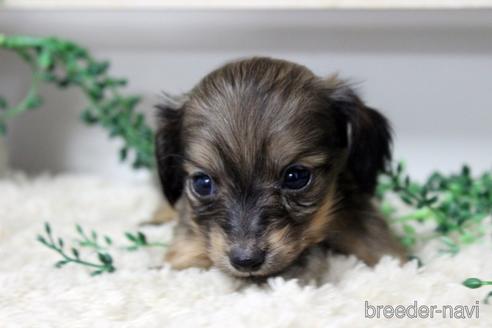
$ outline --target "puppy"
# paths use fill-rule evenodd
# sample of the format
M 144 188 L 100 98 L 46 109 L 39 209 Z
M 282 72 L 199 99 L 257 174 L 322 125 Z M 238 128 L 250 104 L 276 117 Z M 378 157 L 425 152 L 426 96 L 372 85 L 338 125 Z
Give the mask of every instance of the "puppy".
M 390 127 L 385 117 L 375 110 L 366 106 L 348 85 L 335 77 L 324 79 L 318 77 L 305 67 L 286 61 L 267 58 L 251 58 L 230 63 L 208 74 L 186 95 L 158 106 L 159 126 L 156 136 L 156 153 L 159 175 L 165 197 L 179 214 L 173 243 L 165 258 L 176 268 L 216 266 L 237 277 L 265 277 L 280 273 L 290 267 L 310 248 L 320 246 L 348 254 L 353 254 L 371 266 L 387 253 L 403 259 L 403 250 L 392 236 L 384 220 L 372 203 L 377 177 L 390 159 Z

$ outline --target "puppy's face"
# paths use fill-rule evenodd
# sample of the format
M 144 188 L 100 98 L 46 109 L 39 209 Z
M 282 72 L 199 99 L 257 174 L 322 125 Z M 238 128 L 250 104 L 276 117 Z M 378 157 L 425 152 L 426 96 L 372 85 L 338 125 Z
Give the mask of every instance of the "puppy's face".
M 323 240 L 341 197 L 337 191 L 337 179 L 349 161 L 348 109 L 336 108 L 350 97 L 338 82 L 321 80 L 304 67 L 286 62 L 262 58 L 233 63 L 209 74 L 188 94 L 180 106 L 165 109 L 163 126 L 157 144 L 159 166 L 165 192 L 172 203 L 184 193 L 191 210 L 191 227 L 207 246 L 208 255 L 215 265 L 236 276 L 267 276 L 281 271 L 290 265 L 306 248 Z

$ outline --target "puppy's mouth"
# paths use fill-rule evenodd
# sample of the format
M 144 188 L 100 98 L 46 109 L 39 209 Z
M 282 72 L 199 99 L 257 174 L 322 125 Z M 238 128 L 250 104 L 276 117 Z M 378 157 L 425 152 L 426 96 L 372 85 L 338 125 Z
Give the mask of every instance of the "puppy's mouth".
M 223 260 L 217 266 L 227 273 L 232 275 L 238 278 L 267 278 L 271 276 L 279 274 L 292 264 L 289 262 L 280 262 L 276 260 L 269 254 L 265 254 L 265 259 L 263 263 L 254 265 L 251 267 L 243 267 L 236 265 L 230 260 L 230 256 L 225 256 Z
M 263 269 L 261 268 L 257 270 L 250 270 L 246 271 L 242 270 L 239 270 L 230 265 L 226 265 L 228 266 L 222 266 L 222 269 L 227 272 L 227 273 L 239 278 L 265 278 L 274 275 L 280 271 L 282 270 L 273 270 Z

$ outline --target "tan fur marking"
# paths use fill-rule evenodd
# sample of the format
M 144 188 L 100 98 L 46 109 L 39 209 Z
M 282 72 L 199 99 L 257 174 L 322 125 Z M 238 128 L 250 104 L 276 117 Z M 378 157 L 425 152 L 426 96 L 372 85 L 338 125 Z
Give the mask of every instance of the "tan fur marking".
M 327 154 L 318 154 L 314 155 L 310 155 L 303 158 L 300 162 L 302 164 L 312 167 L 318 166 L 323 164 L 327 162 L 327 158 L 328 158 Z
M 275 230 L 270 233 L 268 237 L 268 242 L 270 249 L 273 254 L 277 256 L 281 255 L 286 260 L 291 258 L 298 254 L 302 250 L 299 246 L 299 243 L 292 241 L 289 237 L 291 227 L 287 226 L 279 230 Z
M 198 165 L 205 166 L 207 167 L 200 167 L 200 169 L 205 169 L 209 167 L 214 170 L 220 170 L 222 167 L 222 165 L 219 159 L 220 159 L 214 147 L 211 146 L 210 143 L 206 142 L 203 140 L 196 140 L 188 145 L 188 153 L 193 156 L 193 161 Z M 185 165 L 185 169 L 194 170 L 192 169 L 197 167 L 192 165 Z
M 279 230 L 275 230 L 270 233 L 268 237 L 268 241 L 270 245 L 278 245 L 284 242 L 287 237 L 289 233 L 290 228 L 287 226 Z
M 221 263 L 225 265 L 226 257 L 227 251 L 228 253 L 228 248 L 226 240 L 226 236 L 224 234 L 219 228 L 216 227 L 211 230 L 209 238 L 209 255 L 213 262 L 217 264 L 221 264 Z
M 175 210 L 168 204 L 163 202 L 159 206 L 155 211 L 152 217 L 149 221 L 143 223 L 146 224 L 150 224 L 154 225 L 163 224 L 169 222 L 173 220 L 177 217 L 177 214 Z
M 172 267 L 179 270 L 191 267 L 197 267 L 206 268 L 210 267 L 212 263 L 206 253 L 206 249 L 203 242 L 198 237 L 188 238 L 180 237 L 176 237 L 165 256 L 165 260 L 170 263 Z
M 331 213 L 333 209 L 335 201 L 334 196 L 335 192 L 335 185 L 331 185 L 324 199 L 322 204 L 318 210 L 314 215 L 303 235 L 304 247 L 310 246 L 320 242 L 326 238 L 327 227 L 332 219 Z

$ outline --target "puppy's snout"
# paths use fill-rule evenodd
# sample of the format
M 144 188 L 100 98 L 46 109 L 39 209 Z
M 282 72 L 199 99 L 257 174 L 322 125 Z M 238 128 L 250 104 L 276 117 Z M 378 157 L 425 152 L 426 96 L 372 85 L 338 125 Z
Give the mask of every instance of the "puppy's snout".
M 230 255 L 230 261 L 232 265 L 236 270 L 244 272 L 252 272 L 258 270 L 265 261 L 265 252 L 258 248 L 250 249 L 246 248 L 242 248 L 236 247 L 231 250 Z

